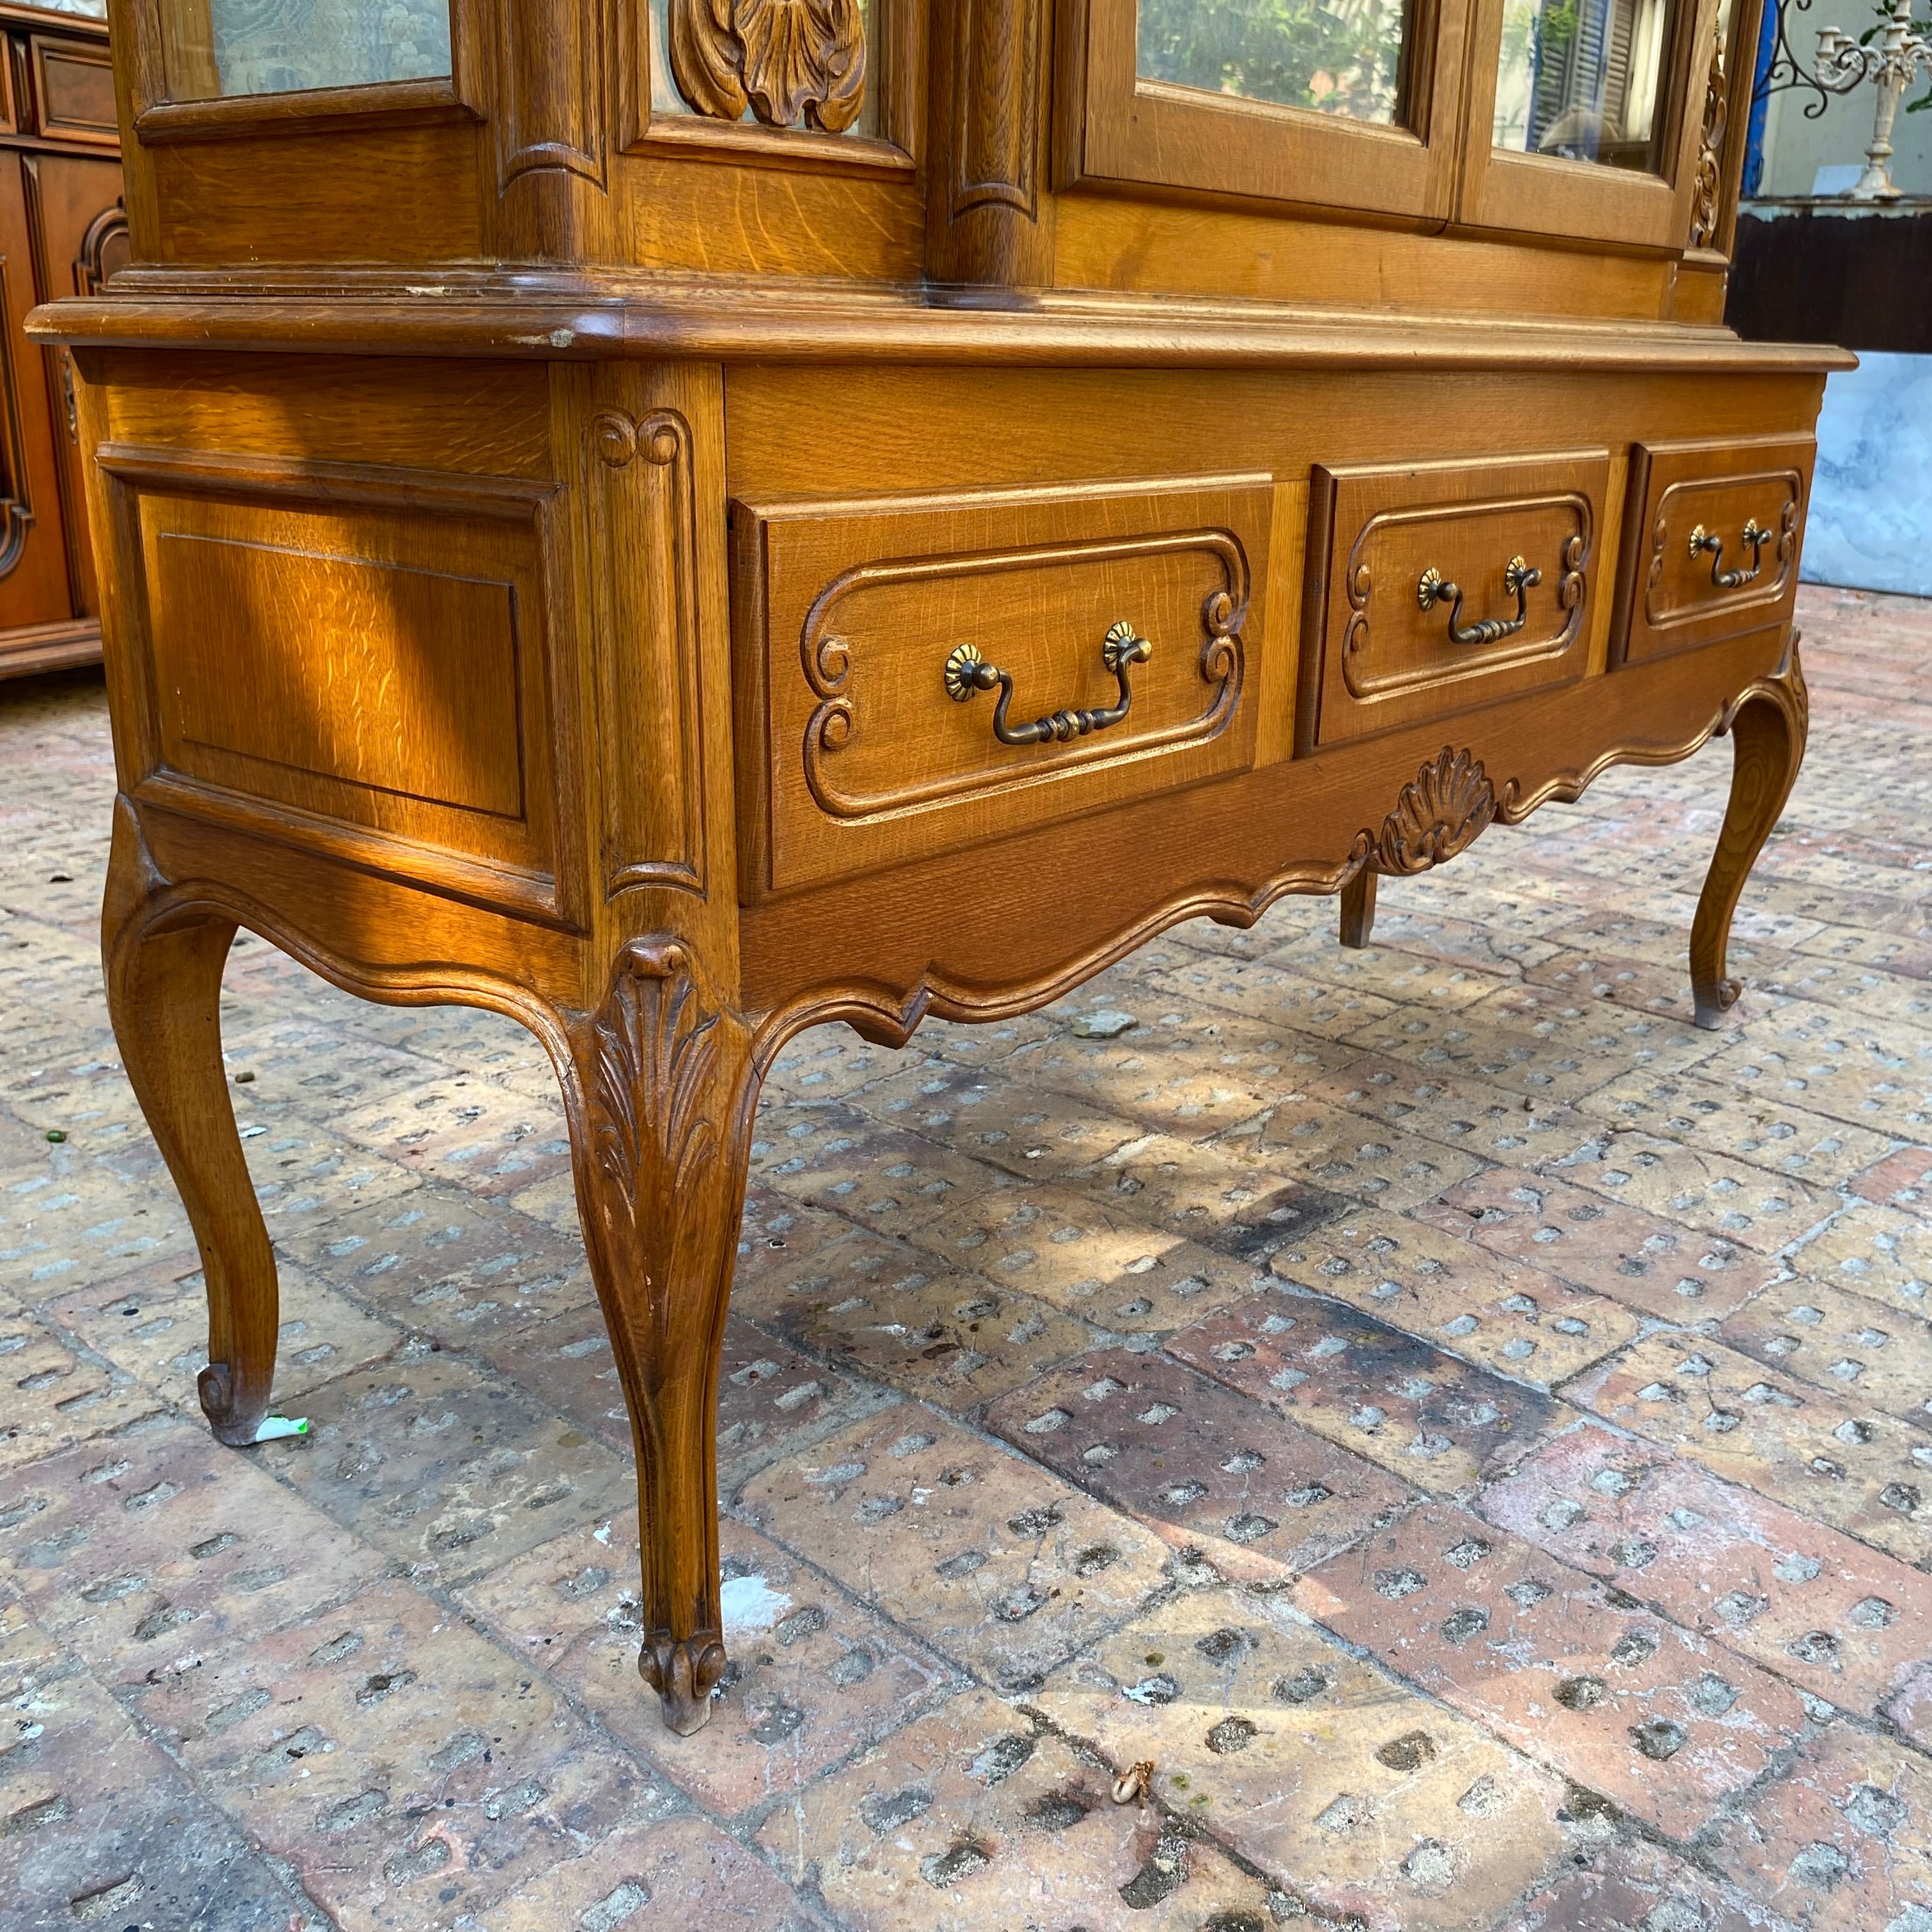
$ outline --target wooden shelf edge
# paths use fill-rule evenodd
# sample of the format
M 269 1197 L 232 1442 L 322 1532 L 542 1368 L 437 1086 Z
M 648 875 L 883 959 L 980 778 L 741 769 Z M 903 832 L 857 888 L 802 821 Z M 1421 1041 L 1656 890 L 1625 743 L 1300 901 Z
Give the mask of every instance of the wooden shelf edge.
M 326 285 L 254 284 L 239 275 L 179 286 L 152 271 L 118 277 L 110 292 L 41 305 L 27 319 L 29 338 L 49 345 L 201 347 L 235 351 L 599 360 L 616 358 L 904 362 L 1016 366 L 1583 369 L 1597 372 L 1820 374 L 1856 366 L 1847 351 L 1823 345 L 1747 344 L 1719 327 L 1408 315 L 1094 295 L 1055 295 L 1019 305 L 989 306 L 929 289 L 867 291 L 813 284 L 781 291 L 724 283 L 588 276 L 547 285 L 519 277 L 443 276 L 430 283 L 331 276 Z
M 0 634 L 0 681 L 98 663 L 101 658 L 101 633 L 98 620 L 84 620 L 34 626 Z

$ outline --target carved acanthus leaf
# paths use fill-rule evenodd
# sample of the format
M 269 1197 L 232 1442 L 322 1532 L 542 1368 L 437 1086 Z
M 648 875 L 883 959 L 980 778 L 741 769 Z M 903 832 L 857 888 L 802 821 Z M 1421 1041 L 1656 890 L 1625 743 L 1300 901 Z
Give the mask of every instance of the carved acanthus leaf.
M 1496 792 L 1480 760 L 1466 749 L 1459 752 L 1446 746 L 1434 760 L 1420 768 L 1415 779 L 1403 788 L 1393 810 L 1384 820 L 1378 837 L 1365 830 L 1358 839 L 1358 850 L 1366 850 L 1367 863 L 1378 873 L 1405 876 L 1420 873 L 1462 851 L 1497 816 Z
M 608 1279 L 623 1285 L 622 1309 L 612 1311 L 614 1337 L 642 1317 L 659 1337 L 669 1326 L 671 1288 L 702 1275 L 712 1236 L 706 1227 L 706 1204 L 719 1190 L 708 1186 L 732 1132 L 742 1073 L 742 1024 L 731 1013 L 708 1010 L 682 946 L 664 941 L 635 943 L 621 959 L 605 999 L 591 1022 L 594 1057 L 586 1096 L 592 1160 L 608 1185 L 595 1190 L 596 1228 Z
M 670 0 L 670 56 L 674 77 L 683 99 L 699 114 L 728 121 L 742 119 L 748 104 L 760 123 L 774 128 L 794 128 L 802 118 L 808 126 L 828 132 L 842 132 L 855 122 L 863 104 L 866 65 L 864 20 L 858 0 Z

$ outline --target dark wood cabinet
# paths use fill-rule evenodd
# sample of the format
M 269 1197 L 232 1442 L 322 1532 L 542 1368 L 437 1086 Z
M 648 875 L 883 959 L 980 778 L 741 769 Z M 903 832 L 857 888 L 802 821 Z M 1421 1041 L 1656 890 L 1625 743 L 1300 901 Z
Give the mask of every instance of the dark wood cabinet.
M 88 532 L 70 359 L 66 350 L 28 343 L 23 320 L 38 302 L 94 292 L 128 256 L 114 88 L 105 22 L 26 6 L 0 5 L 4 96 L 0 96 L 0 678 L 94 660 L 100 654 L 99 596 Z

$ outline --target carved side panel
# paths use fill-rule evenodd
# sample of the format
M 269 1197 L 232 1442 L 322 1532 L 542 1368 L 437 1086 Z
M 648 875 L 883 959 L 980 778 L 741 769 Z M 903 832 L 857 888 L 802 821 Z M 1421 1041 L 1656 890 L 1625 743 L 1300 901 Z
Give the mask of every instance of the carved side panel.
M 730 122 L 741 120 L 748 106 L 760 123 L 771 128 L 807 127 L 830 133 L 843 132 L 856 120 L 864 102 L 867 62 L 864 17 L 857 0 L 669 0 L 669 48 L 673 77 L 683 99 L 700 115 Z
M 606 178 L 605 47 L 611 42 L 607 0 L 498 0 L 496 116 L 500 179 L 505 185 L 525 173 L 556 170 L 604 186 Z
M 593 617 L 598 640 L 598 695 L 608 784 L 602 869 L 608 895 L 649 884 L 703 891 L 704 883 L 703 722 L 692 429 L 681 413 L 664 409 L 639 417 L 608 409 L 593 417 L 585 441 L 584 475 L 592 530 Z
M 1037 103 L 1042 11 L 1040 0 L 957 0 L 953 61 L 953 130 L 950 214 L 953 220 L 979 206 L 1004 206 L 1036 219 L 1040 136 Z
M 1728 83 L 1723 65 L 1723 42 L 1720 34 L 1714 44 L 1708 76 L 1699 154 L 1696 169 L 1689 244 L 1693 248 L 1712 246 L 1716 240 L 1720 224 L 1724 140 L 1728 114 Z
M 17 272 L 20 266 L 0 255 L 0 460 L 4 460 L 5 474 L 0 479 L 0 579 L 9 575 L 20 562 L 35 516 L 32 503 L 14 327 L 14 292 L 9 286 L 9 271 Z

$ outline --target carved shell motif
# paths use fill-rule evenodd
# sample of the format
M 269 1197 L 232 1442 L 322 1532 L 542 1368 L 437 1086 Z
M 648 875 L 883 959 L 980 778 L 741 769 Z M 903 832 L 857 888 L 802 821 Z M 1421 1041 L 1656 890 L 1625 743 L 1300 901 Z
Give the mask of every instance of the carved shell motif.
M 866 64 L 864 21 L 859 0 L 670 0 L 669 21 L 670 62 L 680 93 L 697 113 L 727 121 L 739 121 L 748 104 L 758 122 L 772 128 L 794 128 L 802 116 L 808 126 L 830 133 L 843 132 L 856 120 L 863 102 Z
M 1459 752 L 1446 746 L 1433 760 L 1421 766 L 1414 780 L 1405 787 L 1376 838 L 1365 830 L 1357 842 L 1374 872 L 1391 875 L 1418 874 L 1462 851 L 1494 820 L 1498 806 L 1494 789 L 1481 762 L 1466 749 Z

